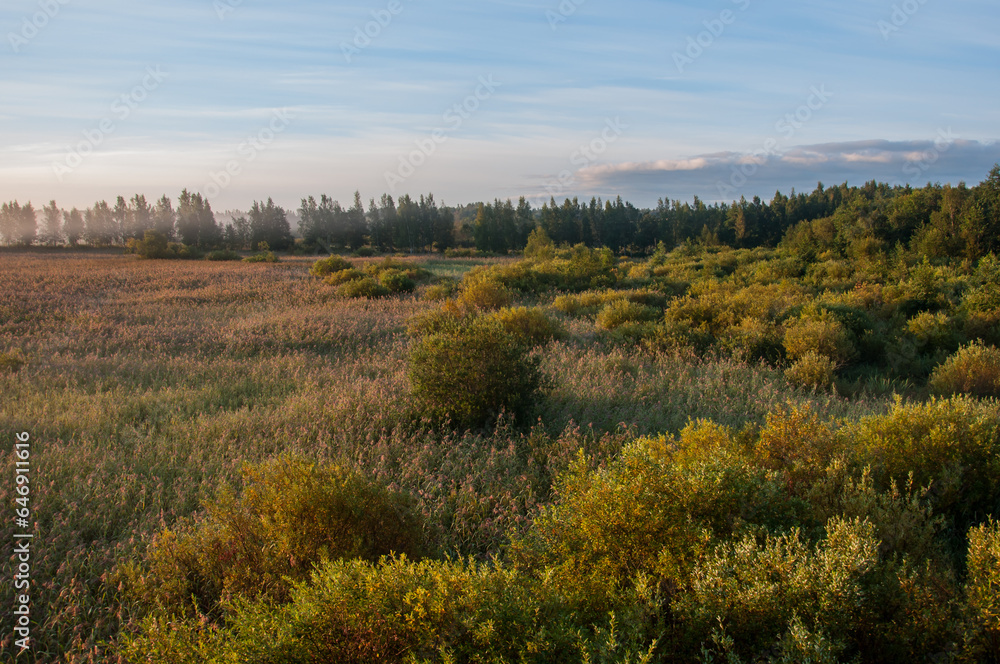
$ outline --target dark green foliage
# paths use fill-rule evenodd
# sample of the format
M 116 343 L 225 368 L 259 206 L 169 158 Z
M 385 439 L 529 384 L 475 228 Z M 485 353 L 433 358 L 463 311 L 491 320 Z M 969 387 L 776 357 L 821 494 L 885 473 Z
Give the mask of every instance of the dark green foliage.
M 167 236 L 155 231 L 146 231 L 142 240 L 130 239 L 127 245 L 127 250 L 145 259 L 183 259 L 198 258 L 202 255 L 198 250 L 181 243 L 169 242 Z
M 344 298 L 363 299 L 374 299 L 388 296 L 391 291 L 370 277 L 362 277 L 360 278 L 352 278 L 343 283 L 337 289 L 337 294 Z
M 412 293 L 416 288 L 416 282 L 407 275 L 407 273 L 397 269 L 388 269 L 380 272 L 379 277 L 380 284 L 392 293 Z
M 238 261 L 242 259 L 238 252 L 230 250 L 217 250 L 208 253 L 206 256 L 206 260 L 219 262 L 228 261 Z
M 254 202 L 248 216 L 250 239 L 250 245 L 255 247 L 263 242 L 275 250 L 285 250 L 290 248 L 294 243 L 285 210 L 276 204 L 269 198 L 266 203 Z
M 503 411 L 524 418 L 537 398 L 542 382 L 538 359 L 532 357 L 522 339 L 507 331 L 499 321 L 484 319 L 452 330 L 434 333 L 419 340 L 411 352 L 409 374 L 414 396 L 422 412 L 437 420 L 449 420 L 457 426 L 468 427 L 480 426 L 494 421 Z

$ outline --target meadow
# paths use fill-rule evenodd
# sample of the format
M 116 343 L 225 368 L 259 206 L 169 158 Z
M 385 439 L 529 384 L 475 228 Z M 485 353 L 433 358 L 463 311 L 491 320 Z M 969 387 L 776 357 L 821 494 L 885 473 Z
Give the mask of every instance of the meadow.
M 5 627 L 0 646 L 3 661 L 133 662 L 324 661 L 472 662 L 535 661 L 996 661 L 1000 653 L 999 574 L 1000 446 L 994 359 L 998 310 L 995 259 L 965 265 L 796 258 L 776 250 L 680 250 L 629 261 L 584 248 L 559 250 L 535 241 L 526 260 L 434 257 L 348 258 L 340 276 L 312 269 L 315 258 L 285 256 L 277 263 L 147 260 L 114 252 L 11 251 L 0 254 L 0 431 L 31 433 L 33 651 L 16 660 L 12 633 Z M 528 403 L 463 422 L 414 386 L 415 358 L 476 334 L 493 329 L 541 378 Z M 414 288 L 356 298 L 358 283 L 406 284 Z M 11 625 L 15 590 L 5 581 L 0 597 L 3 625 Z M 955 359 L 976 354 L 977 379 L 969 381 Z M 309 524 L 318 520 L 348 532 L 344 542 Z M 13 480 L 0 484 L 0 503 L 13 505 Z M 13 478 L 15 459 L 4 454 L 2 476 Z M 11 542 L 15 526 L 7 519 L 0 538 Z

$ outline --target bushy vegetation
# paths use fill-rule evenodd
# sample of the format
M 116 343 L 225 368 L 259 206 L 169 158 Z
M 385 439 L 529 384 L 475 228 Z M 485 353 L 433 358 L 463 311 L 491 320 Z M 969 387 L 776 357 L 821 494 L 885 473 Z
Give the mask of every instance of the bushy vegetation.
M 910 422 L 937 420 L 992 422 L 993 429 L 947 430 L 941 443 L 1000 459 L 997 404 L 957 400 L 911 406 L 897 405 L 892 413 L 841 426 L 825 423 L 806 408 L 776 411 L 761 429 L 738 432 L 706 422 L 694 423 L 678 435 L 634 440 L 614 461 L 595 471 L 582 455 L 557 482 L 554 499 L 521 535 L 514 535 L 504 557 L 485 565 L 468 560 L 415 561 L 402 557 L 324 561 L 309 578 L 296 582 L 279 608 L 259 598 L 241 604 L 211 631 L 193 619 L 169 625 L 152 616 L 124 648 L 134 662 L 155 651 L 167 662 L 193 654 L 206 658 L 230 655 L 255 661 L 372 661 L 508 661 L 575 662 L 590 656 L 602 661 L 690 661 L 706 657 L 723 661 L 840 661 L 913 661 L 930 653 L 957 661 L 985 661 L 996 652 L 997 526 L 984 515 L 1000 511 L 1000 491 L 994 483 L 978 524 L 959 521 L 951 498 L 932 489 L 952 472 L 948 453 L 924 464 L 916 480 L 897 481 L 896 461 L 874 462 L 912 434 Z
M 0 269 L 0 345 L 16 360 L 0 368 L 5 428 L 33 433 L 34 518 L 33 609 L 39 661 L 402 662 L 989 662 L 998 658 L 997 576 L 1000 503 L 1000 407 L 996 391 L 1000 269 L 994 255 L 921 255 L 903 242 L 834 240 L 847 218 L 790 231 L 780 246 L 728 248 L 711 229 L 701 240 L 631 258 L 512 226 L 529 248 L 526 258 L 285 258 L 271 269 L 209 261 L 139 261 L 129 257 L 12 254 Z M 503 222 L 509 211 L 495 206 L 482 217 Z
M 283 457 L 245 471 L 243 493 L 238 497 L 225 490 L 209 503 L 204 520 L 158 534 L 148 549 L 146 569 L 126 568 L 121 577 L 140 606 L 169 615 L 221 619 L 233 598 L 240 597 L 287 601 L 291 583 L 309 578 L 314 566 L 324 560 L 349 559 L 376 560 L 391 553 L 421 555 L 425 539 L 409 495 L 390 491 L 355 471 L 339 467 L 324 467 L 300 458 Z
M 410 356 L 409 377 L 418 406 L 422 412 L 438 421 L 449 420 L 460 426 L 476 426 L 490 423 L 505 412 L 524 418 L 537 401 L 542 378 L 538 368 L 539 359 L 531 357 L 527 342 L 532 330 L 526 329 L 519 334 L 509 332 L 506 325 L 518 323 L 518 318 L 483 317 L 424 337 L 417 342 Z

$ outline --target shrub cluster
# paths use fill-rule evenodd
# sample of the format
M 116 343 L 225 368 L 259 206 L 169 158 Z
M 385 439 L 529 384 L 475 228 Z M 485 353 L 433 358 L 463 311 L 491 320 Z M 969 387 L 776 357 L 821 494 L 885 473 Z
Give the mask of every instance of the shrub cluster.
M 424 414 L 438 421 L 449 421 L 462 427 L 483 425 L 494 421 L 504 412 L 524 418 L 535 404 L 542 382 L 538 359 L 531 356 L 528 338 L 540 331 L 539 321 L 526 313 L 503 318 L 485 317 L 446 326 L 420 339 L 411 352 L 408 376 L 418 405 Z M 507 329 L 521 324 L 522 329 L 516 333 Z
M 889 414 L 840 425 L 823 422 L 806 407 L 773 412 L 763 427 L 735 431 L 707 422 L 694 422 L 678 435 L 634 440 L 615 461 L 595 470 L 584 456 L 558 480 L 554 502 L 542 510 L 526 532 L 514 532 L 505 554 L 490 561 L 373 556 L 418 541 L 412 522 L 398 517 L 403 500 L 361 478 L 336 471 L 315 480 L 321 471 L 300 462 L 268 466 L 269 489 L 254 481 L 243 498 L 223 498 L 207 520 L 181 539 L 162 535 L 133 579 L 155 608 L 120 648 L 125 660 L 303 662 L 669 662 L 686 661 L 775 662 L 996 661 L 1000 632 L 1000 485 L 1000 405 L 960 398 L 915 405 L 897 404 Z M 220 573 L 193 561 L 221 553 L 230 555 Z M 227 598 L 213 614 L 203 602 L 206 587 Z M 379 517 L 398 525 L 387 542 Z

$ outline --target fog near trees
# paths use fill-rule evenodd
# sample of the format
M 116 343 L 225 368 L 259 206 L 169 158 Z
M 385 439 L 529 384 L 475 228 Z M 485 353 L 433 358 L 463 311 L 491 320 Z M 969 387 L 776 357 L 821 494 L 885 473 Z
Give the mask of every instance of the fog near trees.
M 995 166 L 983 182 L 975 186 L 930 184 L 920 188 L 896 186 L 871 181 L 859 186 L 816 187 L 811 193 L 775 193 L 770 202 L 759 199 L 707 204 L 696 197 L 691 203 L 662 198 L 654 208 L 641 209 L 618 197 L 612 200 L 553 199 L 536 210 L 525 199 L 485 202 L 453 208 L 437 204 L 433 194 L 393 197 L 386 194 L 365 204 L 359 192 L 347 206 L 327 195 L 302 199 L 299 210 L 291 213 L 269 199 L 255 202 L 247 213 L 228 213 L 226 223 L 220 223 L 208 200 L 199 193 L 182 191 L 175 204 L 166 194 L 154 202 L 143 195 L 119 196 L 113 204 L 100 200 L 87 210 L 61 210 L 54 200 L 37 210 L 32 203 L 6 202 L 0 209 L 0 241 L 8 246 L 120 247 L 151 232 L 195 248 L 249 250 L 264 242 L 277 251 L 298 248 L 322 254 L 370 247 L 373 251 L 419 253 L 465 247 L 496 254 L 522 251 L 532 231 L 540 228 L 554 243 L 606 248 L 637 256 L 651 253 L 662 242 L 667 248 L 692 243 L 747 248 L 784 244 L 805 255 L 833 251 L 852 256 L 886 252 L 902 247 L 932 257 L 958 256 L 972 259 L 1000 250 L 1000 166 Z M 298 246 L 288 218 L 296 219 Z

